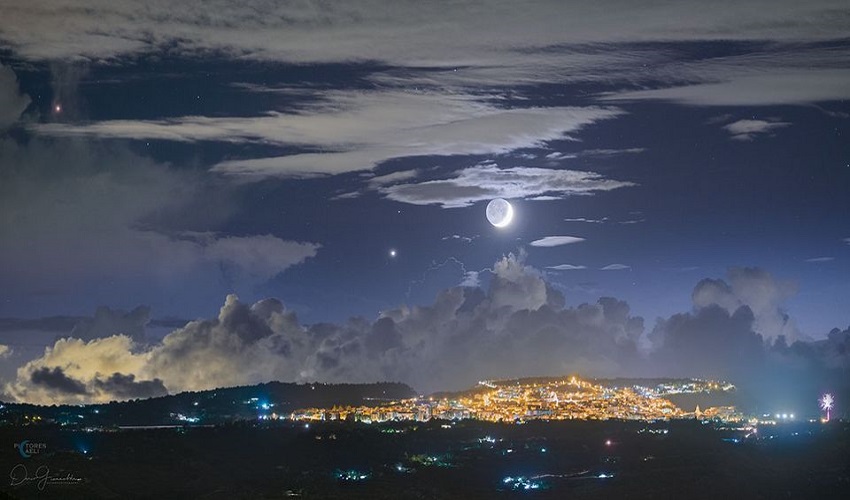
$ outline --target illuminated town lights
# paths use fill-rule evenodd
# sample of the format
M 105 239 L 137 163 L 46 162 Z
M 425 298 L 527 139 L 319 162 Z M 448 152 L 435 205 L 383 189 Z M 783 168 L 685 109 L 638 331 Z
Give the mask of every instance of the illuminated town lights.
M 379 406 L 355 406 L 297 409 L 290 415 L 293 420 L 305 422 L 352 419 L 356 422 L 371 424 L 392 421 L 428 421 L 432 419 L 444 420 L 440 427 L 444 429 L 452 429 L 455 422 L 467 419 L 520 424 L 535 420 L 605 420 L 614 419 L 650 421 L 683 418 L 690 414 L 673 404 L 666 396 L 673 394 L 708 392 L 708 382 L 693 381 L 669 383 L 639 390 L 632 387 L 613 388 L 572 378 L 568 381 L 561 379 L 544 382 L 488 381 L 483 390 L 474 394 L 452 398 L 420 397 L 385 403 Z M 700 412 L 702 418 L 728 421 L 741 418 L 733 406 L 706 408 Z M 493 443 L 488 435 L 481 443 Z
M 503 479 L 502 483 L 513 490 L 536 490 L 544 488 L 544 483 L 533 477 L 529 478 L 522 476 L 513 477 L 509 476 Z
M 338 470 L 333 474 L 338 480 L 346 482 L 352 482 L 363 481 L 371 477 L 370 473 L 363 472 L 355 470 Z

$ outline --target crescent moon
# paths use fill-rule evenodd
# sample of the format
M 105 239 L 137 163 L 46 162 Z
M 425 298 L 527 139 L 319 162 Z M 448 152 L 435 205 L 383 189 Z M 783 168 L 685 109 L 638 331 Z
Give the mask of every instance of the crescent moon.
M 507 226 L 511 223 L 514 213 L 512 205 L 507 201 L 507 209 L 506 213 L 504 217 L 500 222 L 493 224 L 495 227 L 502 228 Z
M 513 219 L 514 213 L 512 205 L 507 201 L 497 197 L 489 202 L 486 208 L 486 217 L 493 226 L 497 228 L 503 228 L 509 225 Z

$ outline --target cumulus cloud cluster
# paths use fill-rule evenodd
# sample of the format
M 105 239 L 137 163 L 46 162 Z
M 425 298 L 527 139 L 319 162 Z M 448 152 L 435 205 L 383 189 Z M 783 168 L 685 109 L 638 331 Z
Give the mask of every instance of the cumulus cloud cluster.
M 122 333 L 89 340 L 70 338 L 58 340 L 39 357 L 18 368 L 16 379 L 6 385 L 5 392 L 15 399 L 42 403 L 100 401 L 263 382 L 268 380 L 346 382 L 393 380 L 407 382 L 424 391 L 463 388 L 483 378 L 558 374 L 579 372 L 587 376 L 694 376 L 727 378 L 746 386 L 763 383 L 765 374 L 775 372 L 815 383 L 834 381 L 850 368 L 850 331 L 833 331 L 826 340 L 816 342 L 790 341 L 772 320 L 771 309 L 786 292 L 782 284 L 756 269 L 730 270 L 730 285 L 721 280 L 703 280 L 695 289 L 693 310 L 661 320 L 648 332 L 641 317 L 632 315 L 628 303 L 605 296 L 596 303 L 566 306 L 564 296 L 548 284 L 540 272 L 524 263 L 522 256 L 509 255 L 495 263 L 488 287 L 458 286 L 441 291 L 430 306 L 403 306 L 383 312 L 377 319 L 353 318 L 342 324 L 320 323 L 306 326 L 278 300 L 266 299 L 249 306 L 231 294 L 215 318 L 193 321 L 153 344 L 143 344 Z
M 580 367 L 582 371 L 602 373 L 602 369 L 626 369 L 642 328 L 642 320 L 629 317 L 626 304 L 612 299 L 574 309 L 564 307 L 564 297 L 548 285 L 539 274 L 516 257 L 509 256 L 495 264 L 489 288 L 457 287 L 442 291 L 431 306 L 402 307 L 388 311 L 372 322 L 356 317 L 343 324 L 319 324 L 305 326 L 277 300 L 269 299 L 248 306 L 230 295 L 217 318 L 192 322 L 166 336 L 161 342 L 147 347 L 122 334 L 87 341 L 72 338 L 59 340 L 40 357 L 22 366 L 7 392 L 18 399 L 41 402 L 106 400 L 123 396 L 108 389 L 120 383 L 124 395 L 162 387 L 171 392 L 280 380 L 321 380 L 333 382 L 376 380 L 403 380 L 424 389 L 457 388 L 493 374 L 516 376 L 536 374 L 542 369 L 558 373 Z

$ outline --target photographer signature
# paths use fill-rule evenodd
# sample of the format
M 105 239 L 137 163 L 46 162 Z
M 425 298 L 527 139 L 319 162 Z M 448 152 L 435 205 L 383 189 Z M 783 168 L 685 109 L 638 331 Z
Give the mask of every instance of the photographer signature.
M 9 476 L 11 481 L 10 486 L 16 486 L 28 483 L 34 483 L 39 490 L 43 490 L 49 484 L 78 484 L 84 480 L 75 476 L 71 472 L 63 476 L 59 475 L 50 476 L 49 469 L 46 465 L 39 466 L 35 471 L 34 475 L 30 476 L 29 472 L 24 464 L 18 464 L 11 469 Z

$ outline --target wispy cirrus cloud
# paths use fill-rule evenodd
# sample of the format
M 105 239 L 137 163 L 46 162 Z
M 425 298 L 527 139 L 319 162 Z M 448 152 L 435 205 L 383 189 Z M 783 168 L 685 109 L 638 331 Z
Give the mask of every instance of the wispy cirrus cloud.
M 562 264 L 552 266 L 547 266 L 546 269 L 561 271 L 574 270 L 582 270 L 588 268 L 584 265 Z
M 836 259 L 833 257 L 814 257 L 816 258 L 811 258 L 805 259 L 805 262 L 812 263 L 822 263 L 834 261 Z
M 189 116 L 159 120 L 113 120 L 82 124 L 62 123 L 33 124 L 32 129 L 44 135 L 187 142 L 215 141 L 233 143 L 252 143 L 284 147 L 293 146 L 314 151 L 268 157 L 227 160 L 214 166 L 213 171 L 231 175 L 262 177 L 301 177 L 364 170 L 394 158 L 431 155 L 468 155 L 501 154 L 522 148 L 537 147 L 602 120 L 609 120 L 624 113 L 621 109 L 605 107 L 504 108 L 483 102 L 473 95 L 452 93 L 387 91 L 326 92 L 323 100 L 293 113 L 269 112 L 261 116 L 243 117 L 221 117 Z M 392 175 L 384 181 L 400 179 Z
M 462 169 L 451 178 L 394 185 L 380 190 L 389 199 L 396 201 L 418 205 L 439 204 L 444 208 L 451 208 L 468 206 L 476 202 L 499 197 L 509 199 L 533 198 L 548 195 L 558 196 L 579 195 L 587 195 L 636 185 L 631 182 L 608 179 L 597 173 L 582 171 L 528 167 L 516 167 L 501 169 L 490 163 Z
M 573 236 L 548 236 L 528 243 L 532 246 L 539 247 L 553 247 L 582 242 L 585 241 L 585 238 Z
M 457 241 L 461 241 L 465 243 L 470 243 L 479 237 L 479 235 L 468 236 L 464 236 L 456 234 L 446 236 L 440 239 L 446 241 L 452 240 Z
M 582 217 L 577 218 L 565 218 L 564 221 L 569 222 L 578 222 L 587 223 L 602 224 L 608 220 L 607 216 L 600 219 L 594 219 Z
M 564 221 L 567 222 L 586 223 L 599 224 L 614 223 L 626 225 L 641 223 L 645 222 L 645 219 L 628 219 L 616 221 L 611 220 L 609 217 L 595 218 L 579 217 L 574 218 L 565 218 Z
M 398 1 L 389 6 L 381 0 L 311 2 L 250 0 L 243 2 L 217 4 L 214 10 L 201 0 L 188 0 L 177 4 L 164 0 L 99 0 L 64 4 L 61 9 L 49 0 L 13 1 L 5 10 L 0 40 L 26 58 L 48 60 L 74 59 L 111 60 L 120 56 L 163 51 L 188 56 L 213 53 L 265 61 L 314 62 L 379 61 L 398 66 L 444 68 L 449 78 L 488 82 L 556 81 L 554 76 L 593 77 L 627 64 L 640 68 L 642 63 L 659 61 L 658 49 L 645 50 L 635 56 L 621 49 L 606 50 L 606 45 L 634 42 L 670 42 L 720 40 L 765 40 L 795 43 L 846 38 L 845 4 L 837 0 L 802 2 L 723 2 L 722 7 L 692 13 L 702 5 L 696 0 L 657 3 L 620 1 L 603 5 L 586 2 L 531 1 L 519 10 L 514 2 L 503 0 L 479 0 L 457 4 Z
M 600 268 L 600 270 L 605 271 L 610 271 L 627 270 L 631 269 L 631 266 L 626 265 L 618 263 L 613 263 L 615 264 L 610 264 Z
M 457 4 L 434 4 L 411 1 L 387 2 L 370 0 L 354 3 L 336 0 L 321 3 L 292 1 L 220 3 L 212 10 L 201 0 L 190 0 L 177 4 L 163 0 L 97 0 L 84 2 L 84 7 L 71 2 L 58 9 L 50 0 L 26 0 L 8 6 L 0 37 L 27 57 L 38 59 L 82 58 L 109 58 L 124 54 L 142 53 L 165 47 L 182 54 L 214 51 L 266 60 L 318 61 L 373 60 L 409 63 L 413 65 L 444 64 L 453 59 L 473 63 L 493 62 L 494 54 L 575 43 L 600 43 L 625 41 L 714 40 L 819 40 L 846 36 L 845 19 L 839 15 L 846 6 L 841 1 L 825 0 L 806 2 L 724 2 L 722 8 L 701 11 L 699 16 L 693 15 L 697 0 L 668 3 L 630 2 L 622 1 L 602 6 L 591 2 L 532 1 L 519 11 L 515 3 L 505 0 L 481 0 Z
M 399 171 L 369 178 L 368 182 L 372 187 L 377 188 L 384 186 L 398 183 L 416 178 L 421 173 L 417 170 L 407 170 L 405 171 Z
M 214 12 L 199 0 L 191 0 L 174 5 L 164 0 L 102 0 L 57 8 L 47 0 L 15 1 L 4 13 L 0 44 L 22 59 L 116 62 L 122 57 L 167 53 L 181 58 L 216 56 L 287 64 L 378 63 L 365 80 L 373 84 L 371 92 L 298 87 L 313 103 L 292 114 L 266 110 L 251 116 L 180 116 L 156 120 L 114 120 L 86 123 L 39 124 L 32 129 L 46 135 L 198 142 L 252 143 L 299 150 L 256 156 L 233 156 L 212 167 L 215 172 L 247 178 L 310 177 L 368 169 L 392 159 L 416 156 L 475 155 L 501 154 L 542 145 L 623 112 L 614 108 L 521 107 L 516 98 L 510 108 L 494 104 L 505 97 L 504 87 L 536 83 L 590 81 L 629 87 L 598 96 L 601 101 L 665 100 L 690 105 L 801 104 L 850 98 L 848 48 L 820 43 L 847 37 L 841 2 L 762 3 L 760 8 L 729 3 L 715 13 L 692 16 L 697 1 L 646 5 L 642 2 L 621 2 L 617 16 L 591 3 L 537 1 L 519 14 L 513 1 L 489 0 L 438 6 L 409 1 L 394 2 L 392 8 L 377 0 L 362 2 L 272 2 L 254 1 L 218 4 Z M 709 41 L 740 42 L 731 55 L 720 57 L 683 57 L 681 46 Z M 641 152 L 641 148 L 599 149 L 574 154 L 557 152 L 550 160 L 558 161 L 576 156 L 598 157 Z M 264 93 L 279 91 L 274 85 L 240 82 L 241 91 Z
M 716 81 L 644 90 L 619 92 L 601 97 L 600 100 L 610 102 L 641 101 L 651 100 L 672 102 L 694 106 L 745 106 L 798 105 L 818 102 L 837 101 L 850 98 L 847 82 L 850 81 L 850 70 L 829 67 L 820 69 L 790 68 L 782 67 L 783 63 L 780 57 L 775 63 L 756 74 L 749 74 L 734 65 L 720 66 L 711 71 L 706 71 L 706 76 L 713 73 Z M 829 64 L 838 64 L 837 59 Z

